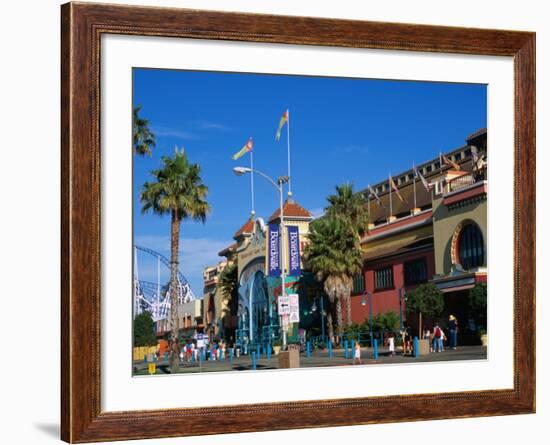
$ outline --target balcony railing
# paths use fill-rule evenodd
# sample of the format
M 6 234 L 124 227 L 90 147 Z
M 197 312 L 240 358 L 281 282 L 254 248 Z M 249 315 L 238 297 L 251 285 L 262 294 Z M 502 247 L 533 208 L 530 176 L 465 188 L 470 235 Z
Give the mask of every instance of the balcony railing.
M 451 193 L 465 188 L 477 183 L 484 181 L 486 178 L 486 167 L 476 172 L 470 173 L 451 179 L 448 183 L 448 188 L 447 193 Z

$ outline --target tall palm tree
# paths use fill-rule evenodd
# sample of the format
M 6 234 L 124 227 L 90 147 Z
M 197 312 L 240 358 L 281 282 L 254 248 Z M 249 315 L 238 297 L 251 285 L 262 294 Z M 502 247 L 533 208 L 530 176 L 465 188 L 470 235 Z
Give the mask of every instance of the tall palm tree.
M 145 155 L 152 156 L 152 150 L 156 145 L 156 138 L 149 128 L 149 121 L 139 117 L 139 113 L 142 107 L 141 104 L 133 109 L 133 145 L 134 153 L 144 156 Z
M 336 308 L 336 330 L 338 335 L 342 334 L 343 325 L 342 312 L 342 302 L 351 288 L 352 280 L 348 273 L 354 264 L 360 268 L 361 254 L 355 238 L 344 221 L 331 215 L 326 215 L 310 224 L 309 242 L 305 249 L 304 256 L 305 266 L 314 273 L 319 281 L 323 282 L 323 286 L 332 307 Z M 332 315 L 329 311 L 327 321 L 330 338 L 334 335 Z
M 179 361 L 177 348 L 178 340 L 178 329 L 177 308 L 179 291 L 178 286 L 178 280 L 180 225 L 182 220 L 191 219 L 205 222 L 207 214 L 211 211 L 206 198 L 209 189 L 202 182 L 199 165 L 190 163 L 184 151 L 180 151 L 176 148 L 173 157 L 162 156 L 163 167 L 150 173 L 155 177 L 156 182 L 145 182 L 142 188 L 140 199 L 142 203 L 142 212 L 145 213 L 150 210 L 159 215 L 169 214 L 171 218 L 171 263 L 170 293 L 171 315 L 171 334 L 172 346 L 170 356 L 170 366 L 173 373 L 179 369 Z
M 361 253 L 360 241 L 368 229 L 368 212 L 364 197 L 359 193 L 355 193 L 353 189 L 353 185 L 348 183 L 336 187 L 336 194 L 330 195 L 327 199 L 329 205 L 325 210 L 327 215 L 331 216 L 340 220 L 345 226 L 355 240 L 346 257 L 345 273 L 346 277 L 345 281 L 346 285 L 344 298 L 346 305 L 346 316 L 347 326 L 351 325 L 351 296 L 353 277 L 362 271 L 362 264 L 360 259 Z
M 224 268 L 220 276 L 218 285 L 221 290 L 223 298 L 223 306 L 221 309 L 222 314 L 221 316 L 222 320 L 227 316 L 231 316 L 231 308 L 235 306 L 235 300 L 238 299 L 238 267 L 236 262 L 230 261 Z

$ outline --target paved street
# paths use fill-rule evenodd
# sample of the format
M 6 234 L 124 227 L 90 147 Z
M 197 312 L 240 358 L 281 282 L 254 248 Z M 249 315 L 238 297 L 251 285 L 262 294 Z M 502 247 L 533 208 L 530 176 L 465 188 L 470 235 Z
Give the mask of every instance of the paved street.
M 394 356 L 389 356 L 386 348 L 380 348 L 378 360 L 374 360 L 372 348 L 362 348 L 362 365 L 409 363 L 468 360 L 483 360 L 487 358 L 487 348 L 480 346 L 463 346 L 453 350 L 448 349 L 440 353 L 434 353 L 416 358 L 409 356 L 404 356 L 399 352 Z M 199 363 L 184 363 L 180 369 L 180 373 L 188 373 L 226 371 L 244 371 L 253 369 L 251 356 L 241 356 L 230 362 L 229 359 L 221 361 L 210 361 Z M 304 354 L 300 355 L 300 368 L 336 366 L 352 366 L 352 358 L 345 359 L 343 349 L 334 349 L 332 358 L 328 357 L 328 351 L 317 351 L 309 358 Z M 278 356 L 272 356 L 269 360 L 263 354 L 260 359 L 256 361 L 256 370 L 278 369 Z M 147 375 L 147 362 L 134 362 L 134 375 Z M 157 364 L 157 374 L 168 374 L 168 360 L 159 360 Z

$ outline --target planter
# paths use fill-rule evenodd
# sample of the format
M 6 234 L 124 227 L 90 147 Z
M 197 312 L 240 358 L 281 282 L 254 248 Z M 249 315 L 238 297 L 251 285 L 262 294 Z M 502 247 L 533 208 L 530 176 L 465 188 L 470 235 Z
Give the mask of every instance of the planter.
M 481 339 L 482 346 L 486 347 L 487 345 L 487 334 L 484 334 L 480 336 L 480 341 Z
M 291 349 L 289 350 L 280 352 L 278 356 L 278 364 L 279 368 L 283 369 L 288 368 L 300 368 L 300 357 L 298 349 Z
M 419 340 L 418 341 L 418 352 L 420 356 L 424 355 L 428 355 L 430 352 L 430 340 L 426 339 L 421 339 Z

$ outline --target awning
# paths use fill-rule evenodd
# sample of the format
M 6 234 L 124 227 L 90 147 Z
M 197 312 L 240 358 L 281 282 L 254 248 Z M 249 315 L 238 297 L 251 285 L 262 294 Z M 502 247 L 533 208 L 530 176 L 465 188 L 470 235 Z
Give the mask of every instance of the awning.
M 364 261 L 368 261 L 392 255 L 407 253 L 426 246 L 433 245 L 433 236 L 419 235 L 407 237 L 390 242 L 386 242 L 374 247 L 369 247 L 367 243 L 363 256 Z

